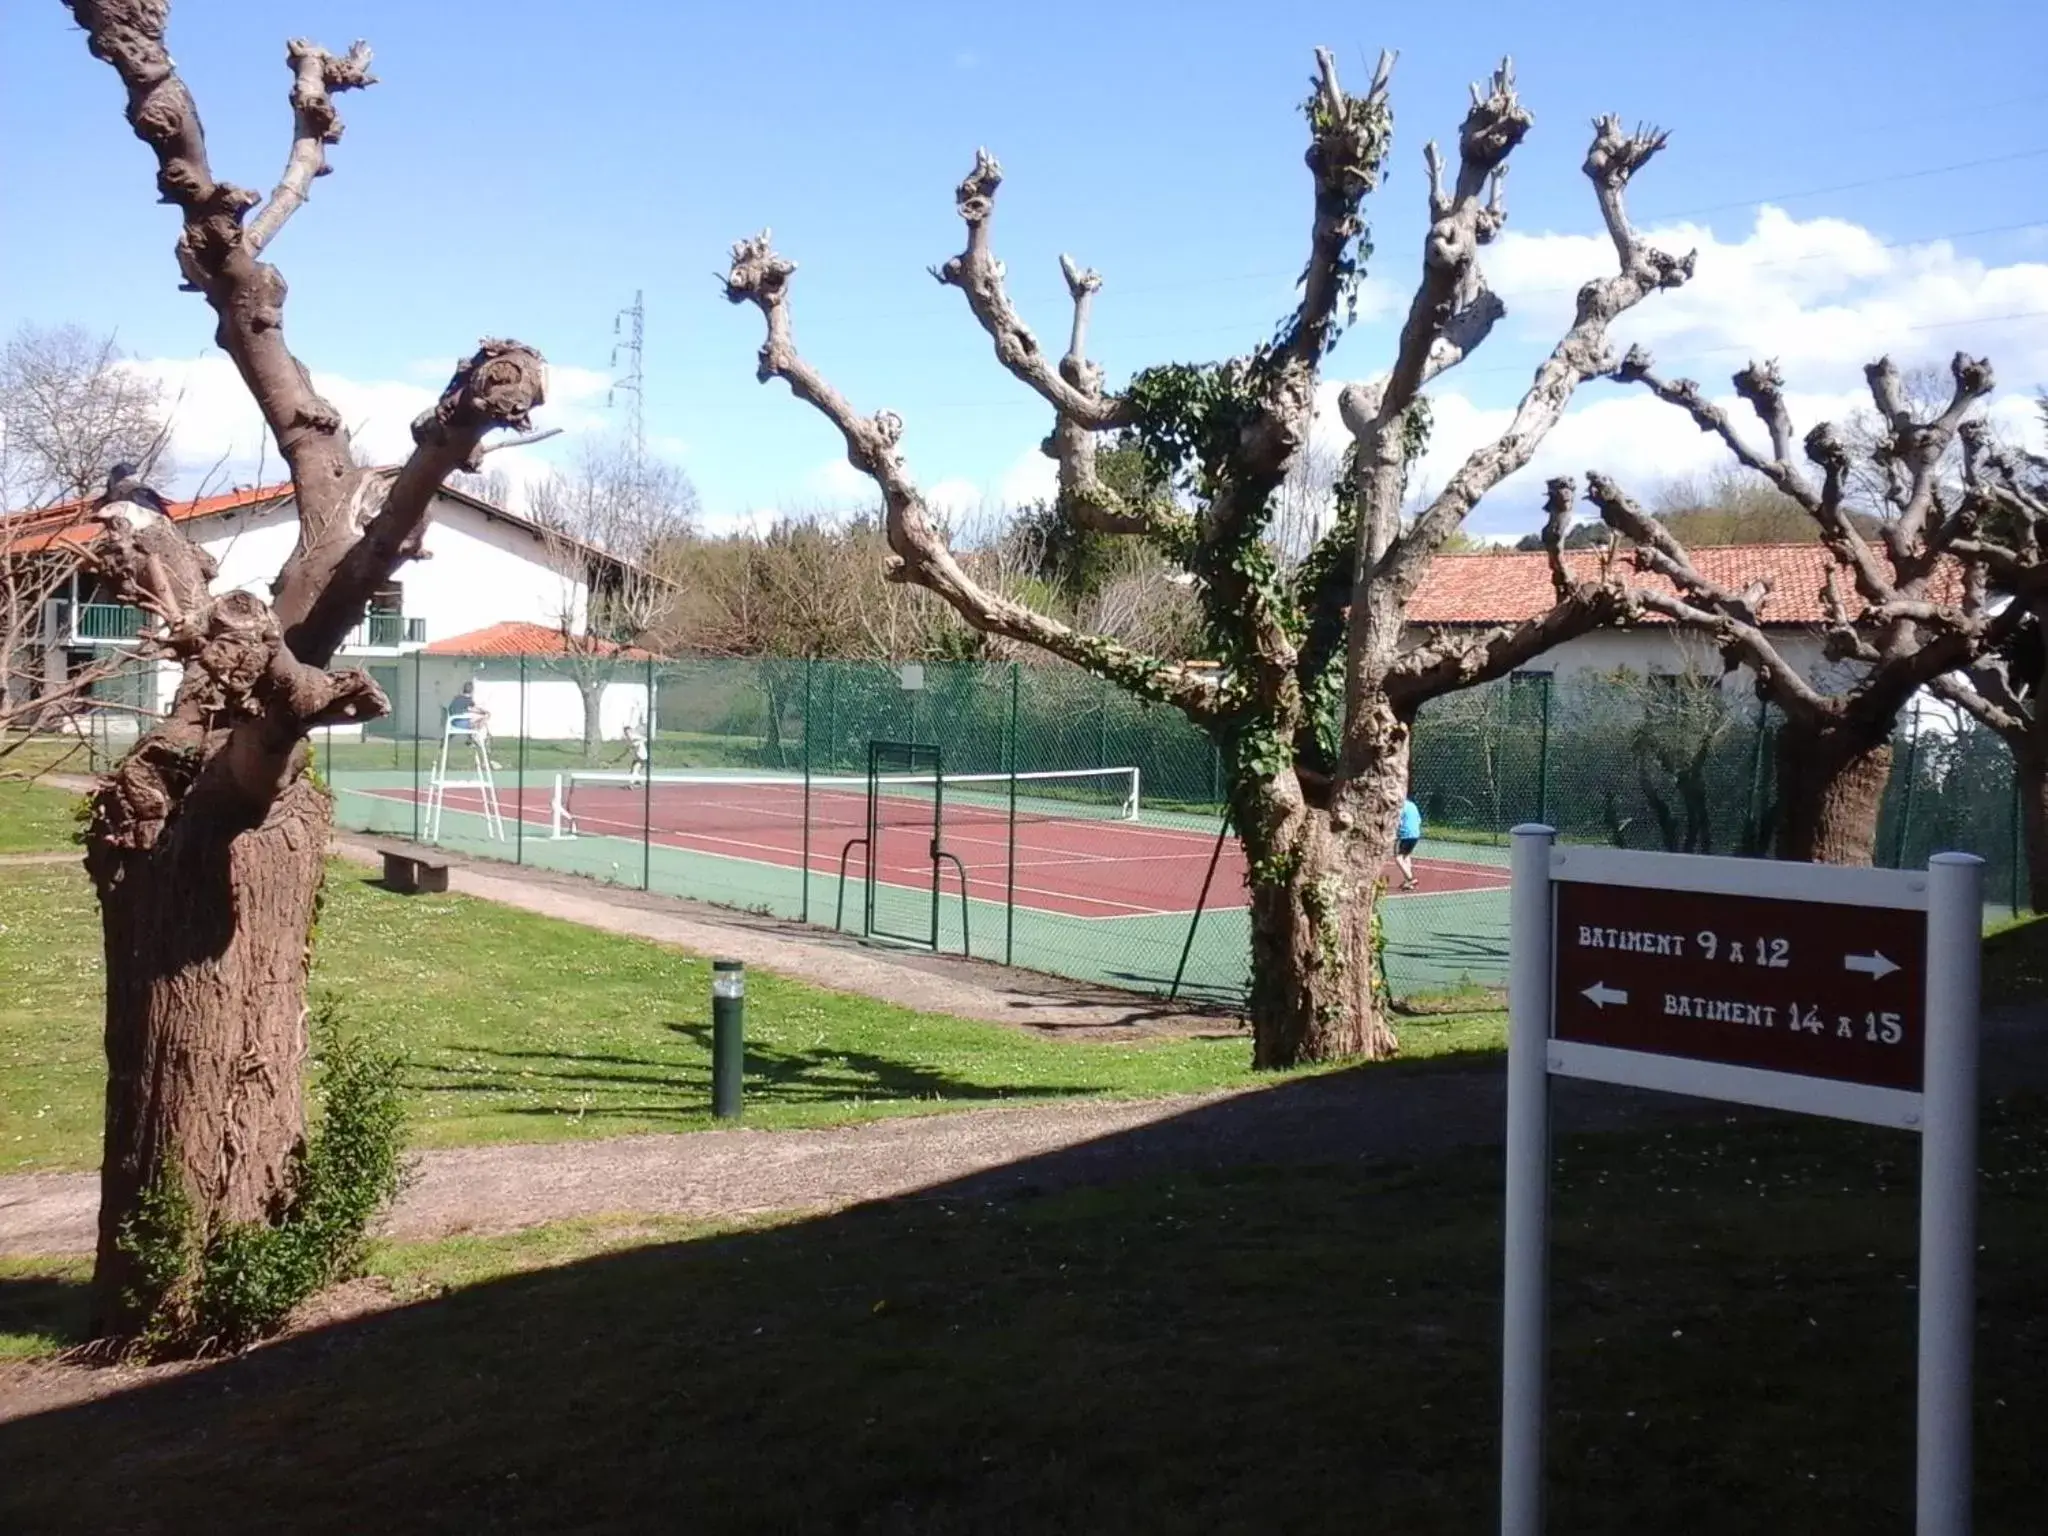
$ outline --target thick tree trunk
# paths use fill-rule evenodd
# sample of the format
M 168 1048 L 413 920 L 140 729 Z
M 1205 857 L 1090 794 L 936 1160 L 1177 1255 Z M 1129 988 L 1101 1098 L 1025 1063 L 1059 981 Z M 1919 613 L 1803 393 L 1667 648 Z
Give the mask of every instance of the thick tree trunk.
M 1776 743 L 1778 814 L 1777 855 L 1781 859 L 1866 867 L 1875 861 L 1879 811 L 1893 761 L 1889 730 L 1852 722 L 1813 723 L 1788 719 Z
M 1334 813 L 1306 804 L 1293 773 L 1245 787 L 1234 812 L 1247 853 L 1252 955 L 1250 999 L 1255 1068 L 1276 1068 L 1348 1058 L 1385 1059 L 1398 1053 L 1398 1041 L 1382 1010 L 1374 932 L 1380 879 L 1393 842 L 1405 786 L 1406 734 L 1402 729 L 1396 749 L 1368 779 L 1344 785 Z
M 145 1190 L 164 1171 L 180 1176 L 200 1234 L 220 1221 L 250 1221 L 276 1215 L 286 1196 L 292 1156 L 304 1136 L 301 1070 L 306 1051 L 306 994 L 311 934 L 323 872 L 332 807 L 326 795 L 301 777 L 277 795 L 260 827 L 239 826 L 207 807 L 203 775 L 150 848 L 138 850 L 89 841 L 86 861 L 101 898 L 106 956 L 106 1132 L 92 1313 L 94 1336 L 133 1336 L 154 1300 L 137 1294 L 138 1266 L 119 1241 Z

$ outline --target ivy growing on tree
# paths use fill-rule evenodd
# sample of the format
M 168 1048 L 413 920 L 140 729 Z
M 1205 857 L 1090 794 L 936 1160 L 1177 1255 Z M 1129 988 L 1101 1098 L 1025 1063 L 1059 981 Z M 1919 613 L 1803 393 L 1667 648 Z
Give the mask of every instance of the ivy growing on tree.
M 1151 540 L 1193 579 L 1211 668 L 1163 659 L 1067 624 L 984 587 L 950 550 L 900 449 L 903 422 L 891 412 L 862 415 L 797 348 L 789 298 L 794 266 L 763 234 L 735 245 L 725 290 L 732 302 L 756 305 L 766 326 L 757 375 L 780 380 L 840 429 L 850 463 L 874 480 L 883 498 L 893 577 L 935 591 L 977 629 L 1027 644 L 1188 714 L 1223 750 L 1230 814 L 1248 855 L 1253 968 L 1249 1001 L 1258 1064 L 1271 1066 L 1396 1050 L 1375 978 L 1378 886 L 1406 785 L 1411 724 L 1428 699 L 1504 675 L 1560 641 L 1630 616 L 1632 597 L 1612 567 L 1575 577 L 1560 556 L 1574 486 L 1552 482 L 1545 529 L 1556 602 L 1539 618 L 1474 634 L 1415 634 L 1407 612 L 1426 571 L 1482 497 L 1528 462 L 1581 383 L 1613 369 L 1607 326 L 1648 294 L 1684 283 L 1692 266 L 1641 242 L 1624 212 L 1624 188 L 1665 139 L 1600 118 L 1584 164 L 1616 254 L 1616 269 L 1581 288 L 1572 323 L 1540 365 L 1504 433 L 1468 454 L 1440 492 L 1405 520 L 1402 499 L 1430 424 L 1424 388 L 1479 348 L 1505 310 L 1482 276 L 1479 253 L 1503 228 L 1505 163 L 1532 126 L 1508 62 L 1474 90 L 1449 164 L 1433 142 L 1425 147 L 1429 221 L 1418 282 L 1388 370 L 1342 391 L 1341 417 L 1353 440 L 1332 523 L 1305 558 L 1283 567 L 1271 532 L 1277 493 L 1308 447 L 1322 372 L 1354 309 L 1373 246 L 1363 206 L 1380 181 L 1393 137 L 1388 54 L 1361 95 L 1344 89 L 1332 56 L 1321 49 L 1305 110 L 1312 212 L 1297 301 L 1269 338 L 1226 362 L 1149 365 L 1113 391 L 1086 346 L 1100 275 L 1061 256 L 1072 312 L 1066 352 L 1052 357 L 1014 309 L 990 236 L 1002 167 L 983 149 L 954 195 L 967 240 L 933 275 L 960 292 L 1003 366 L 1051 408 L 1061 514 L 1078 530 Z M 1101 473 L 1103 443 L 1135 444 L 1144 461 L 1146 489 L 1134 495 Z

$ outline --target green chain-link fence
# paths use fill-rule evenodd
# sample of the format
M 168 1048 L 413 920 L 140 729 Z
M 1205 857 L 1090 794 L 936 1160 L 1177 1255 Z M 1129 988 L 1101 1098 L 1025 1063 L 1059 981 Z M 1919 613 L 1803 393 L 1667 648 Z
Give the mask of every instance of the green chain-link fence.
M 317 744 L 342 825 L 798 921 L 860 929 L 867 910 L 867 753 L 877 739 L 938 748 L 944 770 L 943 862 L 897 840 L 876 855 L 873 877 L 890 911 L 936 912 L 943 949 L 1132 989 L 1232 1001 L 1242 997 L 1249 955 L 1240 853 L 1222 828 L 1222 772 L 1215 746 L 1181 716 L 1072 669 L 1012 664 L 449 657 L 416 654 L 374 669 L 394 704 L 391 716 L 356 733 L 325 732 Z M 1775 814 L 1771 714 L 1752 697 L 1688 679 L 1531 675 L 1436 700 L 1417 723 L 1411 791 L 1426 820 L 1414 890 L 1391 889 L 1385 908 L 1386 973 L 1397 996 L 1500 984 L 1506 965 L 1506 832 L 1519 821 L 1549 820 L 1567 841 L 1748 856 L 1768 851 Z M 1878 843 L 1881 862 L 1916 865 L 1938 848 L 1964 848 L 1984 856 L 1994 901 L 2017 907 L 2023 887 L 2010 756 L 1993 736 L 1929 714 L 1902 722 Z

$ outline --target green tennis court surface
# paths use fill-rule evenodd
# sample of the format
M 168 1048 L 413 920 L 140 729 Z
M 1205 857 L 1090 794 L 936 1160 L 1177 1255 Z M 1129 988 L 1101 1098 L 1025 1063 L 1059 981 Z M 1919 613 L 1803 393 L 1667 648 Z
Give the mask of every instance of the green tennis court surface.
M 1182 994 L 1221 1002 L 1241 999 L 1250 962 L 1241 855 L 1233 838 L 1218 851 L 1215 818 L 1128 808 L 1122 770 L 1102 770 L 1099 795 L 1065 782 L 1019 796 L 948 793 L 942 846 L 960 862 L 940 868 L 937 926 L 941 950 L 1156 994 L 1171 988 L 1186 951 Z M 846 846 L 869 833 L 866 800 L 841 786 L 814 786 L 807 800 L 801 779 L 663 779 L 631 786 L 618 775 L 593 775 L 573 792 L 575 836 L 563 836 L 562 787 L 554 773 L 500 774 L 496 790 L 501 836 L 495 836 L 479 789 L 451 787 L 443 801 L 439 842 L 462 852 L 797 920 L 861 931 L 866 850 Z M 1387 971 L 1397 996 L 1504 980 L 1507 918 L 1505 850 L 1425 841 L 1417 860 L 1418 890 L 1386 898 Z M 929 932 L 933 899 L 928 846 L 910 824 L 880 838 L 875 874 L 880 928 L 897 935 Z M 338 772 L 335 784 L 339 821 L 352 829 L 415 837 L 426 827 L 428 810 L 410 772 Z

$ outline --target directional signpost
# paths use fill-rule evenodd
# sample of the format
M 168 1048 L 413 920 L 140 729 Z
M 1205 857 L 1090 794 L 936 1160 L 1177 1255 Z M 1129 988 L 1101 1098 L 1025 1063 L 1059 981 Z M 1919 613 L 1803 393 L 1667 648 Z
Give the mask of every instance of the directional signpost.
M 1917 1494 L 1918 1536 L 1965 1536 L 1969 1529 L 1971 1348 L 1974 1301 L 1978 959 L 1981 925 L 1981 861 L 1964 854 L 1939 854 L 1925 871 L 1892 871 L 1556 846 L 1549 827 L 1516 828 L 1512 891 L 1503 1384 L 1502 1533 L 1535 1536 L 1541 1531 L 1548 1252 L 1549 1078 L 1568 1076 L 1917 1130 L 1922 1136 Z

